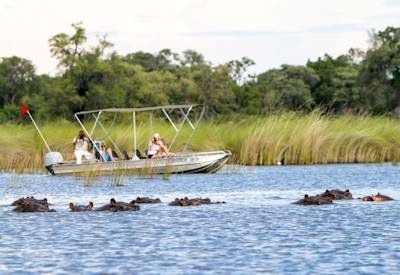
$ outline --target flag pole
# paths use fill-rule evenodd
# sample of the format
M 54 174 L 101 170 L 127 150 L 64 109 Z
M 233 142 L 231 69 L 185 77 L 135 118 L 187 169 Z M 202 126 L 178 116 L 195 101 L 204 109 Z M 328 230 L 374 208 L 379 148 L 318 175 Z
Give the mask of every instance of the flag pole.
M 29 110 L 26 110 L 26 112 L 29 116 L 38 132 L 43 141 L 46 146 L 48 151 L 51 152 L 52 152 L 42 133 L 38 127 L 36 123 L 30 113 Z

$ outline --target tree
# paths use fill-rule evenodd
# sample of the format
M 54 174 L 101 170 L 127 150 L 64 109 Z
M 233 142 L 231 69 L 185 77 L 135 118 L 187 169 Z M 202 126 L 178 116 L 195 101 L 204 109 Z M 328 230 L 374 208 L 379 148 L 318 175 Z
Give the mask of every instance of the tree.
M 360 88 L 358 79 L 359 77 L 359 65 L 354 62 L 359 53 L 354 50 L 349 53 L 352 55 L 341 55 L 335 59 L 328 54 L 314 62 L 308 60 L 307 67 L 313 69 L 316 74 L 318 75 L 319 79 L 312 91 L 312 95 L 316 105 L 320 107 L 324 107 L 332 111 L 340 111 L 346 109 L 360 108 L 361 104 Z
M 22 97 L 33 91 L 34 89 L 36 75 L 35 74 L 35 69 L 30 60 L 21 58 L 14 56 L 0 59 L 0 100 L 1 106 L 18 104 Z
M 366 103 L 373 112 L 382 113 L 386 111 L 392 111 L 400 107 L 400 28 L 388 27 L 383 31 L 372 32 L 370 39 L 371 39 L 371 47 L 367 52 L 365 58 L 361 64 L 361 82 L 363 95 L 366 99 Z
M 68 70 L 72 69 L 77 62 L 82 56 L 85 51 L 84 44 L 86 42 L 87 38 L 85 34 L 85 30 L 83 27 L 83 23 L 79 22 L 71 25 L 75 32 L 71 35 L 64 33 L 60 33 L 55 35 L 49 39 L 50 51 L 53 57 L 57 58 L 59 62 L 58 65 L 59 68 Z
M 84 98 L 77 95 L 75 89 L 74 85 L 70 78 L 66 78 L 61 76 L 51 77 L 47 75 L 42 75 L 38 77 L 38 88 L 37 92 L 33 93 L 26 98 L 27 104 L 29 104 L 31 110 L 35 111 L 35 116 L 41 119 L 57 118 L 60 117 L 71 119 L 73 118 L 73 114 L 79 106 L 82 106 L 84 102 Z
M 209 108 L 210 112 L 216 114 L 226 114 L 235 107 L 235 96 L 232 90 L 232 80 L 229 75 L 230 71 L 227 65 L 223 65 L 217 66 L 213 68 L 206 65 L 198 67 L 191 72 L 190 76 L 196 87 L 195 97 L 192 99 L 196 102 L 206 104 Z
M 246 80 L 246 77 L 244 77 L 245 73 L 247 72 L 248 68 L 256 64 L 255 63 L 252 59 L 251 59 L 247 57 L 242 57 L 241 60 L 233 60 L 228 62 L 228 67 L 230 68 L 231 72 L 230 71 L 231 76 L 238 84 L 242 83 L 243 80 Z
M 169 49 L 163 49 L 159 51 L 156 57 L 157 63 L 157 70 L 165 70 L 175 68 L 175 67 L 179 60 L 179 56 L 178 54 L 173 52 Z
M 98 92 L 103 91 L 98 85 L 105 84 L 110 74 L 109 67 L 105 60 L 105 51 L 113 46 L 105 37 L 99 38 L 97 44 L 93 47 L 88 47 L 85 43 L 87 39 L 85 34 L 85 30 L 81 23 L 71 24 L 75 32 L 71 35 L 61 33 L 54 36 L 49 40 L 50 50 L 53 56 L 59 60 L 58 67 L 64 70 L 63 78 L 69 79 L 66 83 L 73 83 L 78 97 L 82 99 L 82 104 L 76 105 L 74 112 L 80 111 L 91 106 L 98 106 L 98 103 L 94 105 L 93 92 L 89 91 L 95 88 Z M 104 98 L 104 93 L 101 94 Z
M 139 65 L 143 67 L 145 71 L 149 72 L 154 71 L 158 69 L 158 65 L 157 58 L 153 54 L 141 51 L 133 53 L 131 53 L 126 55 L 123 59 L 126 62 L 130 64 L 135 64 Z
M 158 71 L 163 70 L 174 70 L 179 60 L 179 55 L 173 52 L 169 49 L 162 49 L 157 54 L 153 54 L 141 51 L 133 53 L 127 54 L 123 59 L 127 62 L 131 64 L 135 64 L 140 65 L 148 72 Z
M 314 101 L 311 95 L 311 91 L 315 86 L 319 78 L 312 69 L 302 66 L 298 66 L 282 65 L 281 69 L 277 70 L 276 69 L 270 70 L 258 76 L 256 87 L 259 91 L 257 94 L 261 97 L 264 111 L 268 111 L 268 112 L 276 110 L 284 109 L 297 111 L 298 110 L 305 110 L 309 111 L 313 107 Z
M 183 55 L 181 62 L 182 67 L 183 66 L 192 67 L 196 66 L 205 65 L 205 63 L 204 56 L 201 54 L 193 50 L 187 49 L 189 50 L 185 50 L 182 55 Z

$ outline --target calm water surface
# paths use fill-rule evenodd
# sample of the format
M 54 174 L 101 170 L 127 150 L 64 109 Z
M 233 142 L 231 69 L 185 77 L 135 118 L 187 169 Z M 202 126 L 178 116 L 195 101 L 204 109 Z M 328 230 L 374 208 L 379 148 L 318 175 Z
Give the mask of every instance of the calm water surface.
M 186 273 L 285 273 L 400 273 L 400 166 L 386 165 L 327 165 L 323 166 L 298 166 L 229 168 L 219 173 L 211 175 L 188 175 L 172 176 L 167 180 L 160 178 L 142 179 L 130 177 L 123 178 L 123 186 L 115 186 L 116 179 L 111 177 L 100 178 L 85 186 L 85 180 L 73 177 L 53 177 L 49 176 L 0 174 L 0 272 L 55 273 Z M 140 211 L 111 213 L 101 212 L 68 213 L 68 203 L 72 201 L 83 204 L 90 200 L 97 206 L 107 203 L 111 197 L 129 202 L 137 196 L 160 197 L 163 202 L 170 202 L 176 197 L 209 197 L 213 200 L 224 200 L 228 204 L 183 208 L 170 207 L 165 203 L 157 205 L 143 205 Z M 356 198 L 379 191 L 393 197 L 397 201 L 380 203 L 364 203 L 358 200 L 337 202 L 333 205 L 313 206 L 300 206 L 289 204 L 302 197 L 304 193 L 316 194 L 328 188 L 350 189 Z M 14 213 L 9 205 L 14 200 L 23 196 L 47 197 L 57 213 Z

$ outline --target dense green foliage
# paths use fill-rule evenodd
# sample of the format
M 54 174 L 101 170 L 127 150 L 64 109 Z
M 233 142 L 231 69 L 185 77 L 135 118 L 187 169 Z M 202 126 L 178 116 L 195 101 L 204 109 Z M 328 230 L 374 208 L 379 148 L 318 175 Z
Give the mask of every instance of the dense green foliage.
M 400 28 L 389 27 L 384 30 L 371 34 L 371 47 L 365 52 L 352 48 L 349 53 L 336 58 L 326 55 L 315 61 L 310 61 L 304 66 L 283 65 L 279 68 L 269 70 L 258 75 L 248 75 L 248 68 L 254 65 L 254 61 L 245 57 L 240 60 L 233 60 L 225 64 L 214 66 L 196 51 L 188 50 L 178 55 L 167 48 L 156 53 L 140 52 L 131 53 L 123 56 L 112 50 L 112 44 L 104 37 L 99 39 L 96 46 L 87 45 L 87 39 L 82 23 L 72 25 L 74 31 L 71 35 L 64 33 L 58 34 L 49 39 L 50 52 L 58 61 L 59 72 L 56 76 L 38 75 L 31 61 L 16 56 L 0 58 L 0 122 L 19 119 L 19 103 L 24 100 L 35 115 L 41 119 L 72 118 L 72 113 L 80 110 L 111 107 L 136 107 L 168 104 L 199 103 L 207 104 L 211 114 L 229 114 L 233 113 L 254 114 L 264 114 L 283 110 L 309 112 L 316 108 L 333 113 L 352 111 L 372 114 L 393 113 L 400 111 Z

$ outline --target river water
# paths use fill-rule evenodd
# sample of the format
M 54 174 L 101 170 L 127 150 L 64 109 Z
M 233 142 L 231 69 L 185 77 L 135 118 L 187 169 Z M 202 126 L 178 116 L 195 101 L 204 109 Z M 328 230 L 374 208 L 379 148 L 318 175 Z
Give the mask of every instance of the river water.
M 53 273 L 165 273 L 203 274 L 208 273 L 230 274 L 275 273 L 375 273 L 400 273 L 400 166 L 386 165 L 334 165 L 312 166 L 248 167 L 228 167 L 217 174 L 203 175 L 178 175 L 167 178 L 107 177 L 86 181 L 80 178 L 31 175 L 0 174 L 0 272 Z M 302 206 L 290 204 L 307 193 L 316 194 L 334 188 L 351 190 L 355 198 L 381 191 L 397 200 L 389 202 L 368 203 L 357 200 L 336 202 L 332 205 L 312 206 Z M 159 197 L 164 203 L 156 205 L 142 205 L 139 212 L 88 212 L 68 213 L 68 202 L 84 203 L 92 199 L 96 207 L 105 204 L 111 197 L 128 202 L 138 196 Z M 57 213 L 14 213 L 9 203 L 22 196 L 47 197 Z M 208 197 L 214 200 L 224 200 L 226 204 L 181 208 L 168 206 L 167 202 L 182 196 L 195 197 Z

